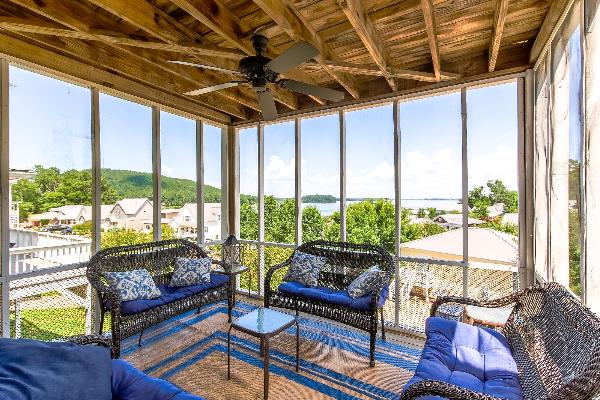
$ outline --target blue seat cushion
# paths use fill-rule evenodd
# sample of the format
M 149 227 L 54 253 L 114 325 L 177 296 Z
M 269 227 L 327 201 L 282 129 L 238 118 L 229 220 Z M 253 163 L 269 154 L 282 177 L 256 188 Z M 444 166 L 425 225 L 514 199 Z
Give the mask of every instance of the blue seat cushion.
M 452 320 L 448 320 L 438 317 L 431 317 L 426 320 L 426 332 L 427 338 L 421 359 L 416 369 L 414 377 L 405 385 L 405 391 L 411 384 L 424 380 L 435 380 L 449 383 L 478 392 L 511 400 L 520 400 L 524 398 L 518 378 L 517 366 L 511 354 L 510 349 L 505 337 L 500 333 L 491 329 L 478 327 Z M 441 399 L 437 396 L 426 396 L 419 399 Z
M 82 399 L 97 400 L 111 400 L 111 356 L 108 348 L 97 346 L 81 346 L 71 342 L 47 342 L 25 339 L 16 339 L 0 338 L 0 399 L 21 400 L 41 399 L 46 400 L 78 400 Z
M 309 287 L 297 282 L 283 282 L 278 289 L 281 293 L 291 296 L 295 296 L 311 300 L 321 301 L 358 310 L 370 310 L 371 294 L 366 295 L 358 298 L 353 298 L 348 294 L 347 290 L 337 290 L 327 287 L 320 286 L 314 287 Z M 382 307 L 388 296 L 389 287 L 385 286 L 381 292 L 378 300 L 377 307 Z
M 211 273 L 210 281 L 199 285 L 174 287 L 166 285 L 157 285 L 162 295 L 160 297 L 153 299 L 123 301 L 121 304 L 121 312 L 124 314 L 136 314 L 152 308 L 158 307 L 202 292 L 216 288 L 227 283 L 229 278 L 224 274 Z
M 168 381 L 152 377 L 143 373 L 124 360 L 116 359 L 112 361 L 112 392 L 113 400 L 204 400 L 200 397 L 191 395 Z

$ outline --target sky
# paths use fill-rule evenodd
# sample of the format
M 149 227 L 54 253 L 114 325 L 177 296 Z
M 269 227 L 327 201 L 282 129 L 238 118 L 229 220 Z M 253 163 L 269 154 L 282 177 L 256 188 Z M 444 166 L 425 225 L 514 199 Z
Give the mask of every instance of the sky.
M 37 164 L 57 167 L 61 170 L 91 168 L 90 110 L 90 93 L 88 89 L 20 69 L 11 66 L 10 74 L 10 168 L 28 169 Z M 461 136 L 460 93 L 455 93 L 402 102 L 400 108 L 401 142 L 401 198 L 459 198 L 461 193 Z M 501 179 L 511 189 L 517 189 L 517 121 L 516 82 L 468 90 L 468 137 L 469 187 L 484 185 L 489 179 Z M 347 197 L 394 197 L 394 163 L 392 105 L 387 105 L 346 112 Z M 151 108 L 105 94 L 100 94 L 101 155 L 102 167 L 152 172 L 151 128 Z M 337 114 L 301 120 L 302 194 L 329 194 L 339 197 L 339 122 Z M 279 197 L 294 197 L 294 122 L 265 125 L 265 193 Z M 161 111 L 161 166 L 163 175 L 195 180 L 195 121 Z M 240 134 L 240 192 L 256 195 L 258 174 L 256 128 L 243 129 Z M 221 187 L 221 130 L 205 124 L 205 183 Z

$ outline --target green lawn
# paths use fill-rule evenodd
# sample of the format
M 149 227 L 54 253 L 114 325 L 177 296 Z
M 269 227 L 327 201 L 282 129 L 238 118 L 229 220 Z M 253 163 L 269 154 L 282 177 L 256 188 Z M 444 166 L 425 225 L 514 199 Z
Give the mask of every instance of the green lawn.
M 85 332 L 85 309 L 82 307 L 73 307 L 69 308 L 28 309 L 21 309 L 21 337 L 43 340 L 53 340 L 86 333 Z M 15 315 L 13 311 L 11 314 L 11 337 L 15 337 Z M 104 332 L 110 330 L 110 322 L 108 317 L 104 324 L 105 327 Z

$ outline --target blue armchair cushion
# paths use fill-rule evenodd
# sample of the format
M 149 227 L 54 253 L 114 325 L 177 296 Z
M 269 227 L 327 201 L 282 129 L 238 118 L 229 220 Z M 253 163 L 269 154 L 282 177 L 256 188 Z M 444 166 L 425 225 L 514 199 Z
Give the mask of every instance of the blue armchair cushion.
M 209 258 L 191 258 L 177 257 L 175 260 L 175 269 L 171 277 L 170 286 L 188 286 L 202 284 L 210 281 L 210 268 L 213 261 Z
M 285 281 L 292 281 L 297 282 L 306 286 L 314 287 L 318 285 L 318 280 L 320 272 L 327 262 L 326 257 L 317 256 L 299 251 L 295 251 L 291 261 L 291 264 L 286 274 L 283 279 Z
M 384 274 L 377 265 L 370 268 L 366 271 L 361 274 L 355 279 L 352 281 L 347 290 L 349 295 L 354 299 L 365 296 L 370 293 L 381 283 L 384 278 Z
M 112 390 L 113 400 L 204 400 L 200 397 L 192 395 L 184 391 L 168 381 L 152 377 L 143 373 L 124 360 L 116 359 L 112 361 Z
M 517 366 L 512 356 L 506 338 L 500 333 L 490 329 L 473 326 L 461 322 L 435 317 L 431 317 L 426 320 L 426 332 L 427 338 L 421 359 L 416 369 L 414 377 L 405 385 L 405 391 L 411 384 L 424 380 L 436 380 L 449 383 L 478 392 L 510 400 L 523 400 L 523 395 L 518 378 Z M 426 396 L 419 399 L 441 399 L 437 396 Z
M 229 279 L 226 275 L 214 273 L 210 273 L 208 282 L 197 285 L 174 287 L 167 285 L 159 285 L 158 289 L 161 294 L 159 298 L 124 301 L 121 304 L 121 312 L 124 314 L 136 314 L 152 308 L 161 306 L 190 296 L 216 288 L 223 285 L 227 284 Z
M 284 282 L 277 288 L 280 292 L 290 296 L 295 296 L 311 300 L 321 301 L 358 310 L 369 310 L 372 295 L 370 294 L 357 298 L 352 298 L 346 290 L 337 290 L 322 286 L 314 287 L 308 287 L 297 282 Z M 389 286 L 384 286 L 380 293 L 377 303 L 378 308 L 383 306 L 388 296 Z
M 137 270 L 118 272 L 108 272 L 104 274 L 108 282 L 110 287 L 117 291 L 122 301 L 145 299 L 153 299 L 161 296 L 161 293 L 157 287 L 152 277 L 148 271 L 144 269 L 137 269 Z
M 14 400 L 111 400 L 111 356 L 108 348 L 96 346 L 82 346 L 68 342 L 47 342 L 24 339 L 0 339 L 0 398 Z

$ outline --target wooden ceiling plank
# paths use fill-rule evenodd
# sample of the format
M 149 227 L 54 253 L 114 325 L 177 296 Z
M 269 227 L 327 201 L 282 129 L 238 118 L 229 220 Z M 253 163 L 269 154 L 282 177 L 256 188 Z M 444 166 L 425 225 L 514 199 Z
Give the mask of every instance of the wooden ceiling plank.
M 490 43 L 489 52 L 488 71 L 493 73 L 496 63 L 504 29 L 505 22 L 506 20 L 509 0 L 497 0 L 492 31 L 492 35 Z
M 88 64 L 23 41 L 0 32 L 0 53 L 64 75 L 85 81 L 111 90 L 115 90 L 155 104 L 159 103 L 171 108 L 190 114 L 222 123 L 230 123 L 231 119 L 227 115 L 200 105 L 188 99 L 155 89 L 110 72 L 92 66 Z
M 104 18 L 99 17 L 88 8 L 80 8 L 82 3 L 78 2 L 74 2 L 73 7 L 65 7 L 63 3 L 59 0 L 45 0 L 43 7 L 39 6 L 37 0 L 12 0 L 10 1 L 26 9 L 79 32 L 91 32 L 92 28 L 84 22 L 89 18 L 94 17 L 93 21 L 111 27 L 116 31 L 117 26 L 110 26 L 109 22 Z M 160 67 L 164 72 L 172 73 L 176 66 L 163 62 L 161 65 L 149 60 L 150 54 L 143 49 L 139 49 L 143 54 L 141 55 L 125 49 L 131 56 L 139 59 L 147 64 L 147 68 Z M 193 78 L 190 75 L 189 79 L 193 79 L 197 83 L 202 82 L 207 79 L 214 79 L 208 85 L 221 82 L 213 77 L 217 76 L 207 71 L 202 74 L 195 74 Z M 240 104 L 247 106 L 243 101 L 233 96 L 222 93 L 218 93 L 218 95 L 230 100 L 234 100 Z M 232 105 L 231 109 L 235 111 L 229 114 L 237 116 L 241 114 L 235 110 L 239 107 Z M 112 43 L 101 41 L 122 50 L 123 48 Z M 223 102 L 214 101 L 213 104 L 223 104 Z M 256 108 L 258 108 L 257 102 L 254 102 Z M 221 111 L 228 112 L 227 110 L 222 109 Z M 119 25 L 119 23 L 115 23 L 112 25 Z
M 531 64 L 535 64 L 543 51 L 554 30 L 557 26 L 565 10 L 574 0 L 554 0 L 551 5 L 542 25 L 539 30 L 538 34 L 530 52 L 529 61 Z
M 268 15 L 295 41 L 304 41 L 309 43 L 319 50 L 320 54 L 316 59 L 319 63 L 323 60 L 332 59 L 332 53 L 330 48 L 310 25 L 308 21 L 303 17 L 289 0 L 254 0 L 255 3 Z M 355 98 L 360 98 L 357 80 L 351 75 L 345 73 L 337 72 L 333 70 L 323 63 L 322 66 L 325 71 Z
M 369 16 L 365 10 L 360 0 L 338 0 L 339 5 L 354 29 L 356 33 L 362 41 L 369 53 L 380 70 L 393 91 L 396 91 L 396 84 L 393 78 L 390 74 L 387 69 L 389 62 L 389 54 L 381 41 L 379 35 L 374 26 Z
M 329 67 L 335 70 L 370 76 L 383 76 L 383 74 L 379 67 L 371 65 L 348 63 L 328 61 L 324 61 Z M 396 78 L 429 82 L 437 82 L 435 75 L 433 73 L 409 70 L 389 65 L 387 67 L 387 72 L 391 77 Z M 460 78 L 460 74 L 441 71 L 441 80 L 450 80 Z
M 436 78 L 439 82 L 441 79 L 441 62 L 439 50 L 439 44 L 436 29 L 436 21 L 435 12 L 432 0 L 421 0 L 421 4 L 423 12 L 425 26 L 429 43 L 434 72 Z
M 76 38 L 87 40 L 110 42 L 115 44 L 163 51 L 167 51 L 188 54 L 191 52 L 200 55 L 230 58 L 234 60 L 240 60 L 245 54 L 237 50 L 191 43 L 184 45 L 153 41 L 148 41 L 128 38 L 115 32 L 102 31 L 102 33 L 75 31 L 62 28 L 58 25 L 53 24 L 33 23 L 28 19 L 24 20 L 19 18 L 11 17 L 0 17 L 0 26 L 8 30 L 15 32 L 24 32 Z
M 254 55 L 255 51 L 247 35 L 251 30 L 248 25 L 235 16 L 227 7 L 217 0 L 171 0 L 178 6 L 200 22 L 215 32 L 221 37 L 248 55 Z M 287 90 L 272 86 L 271 89 L 275 100 L 294 110 L 298 109 L 298 97 Z

